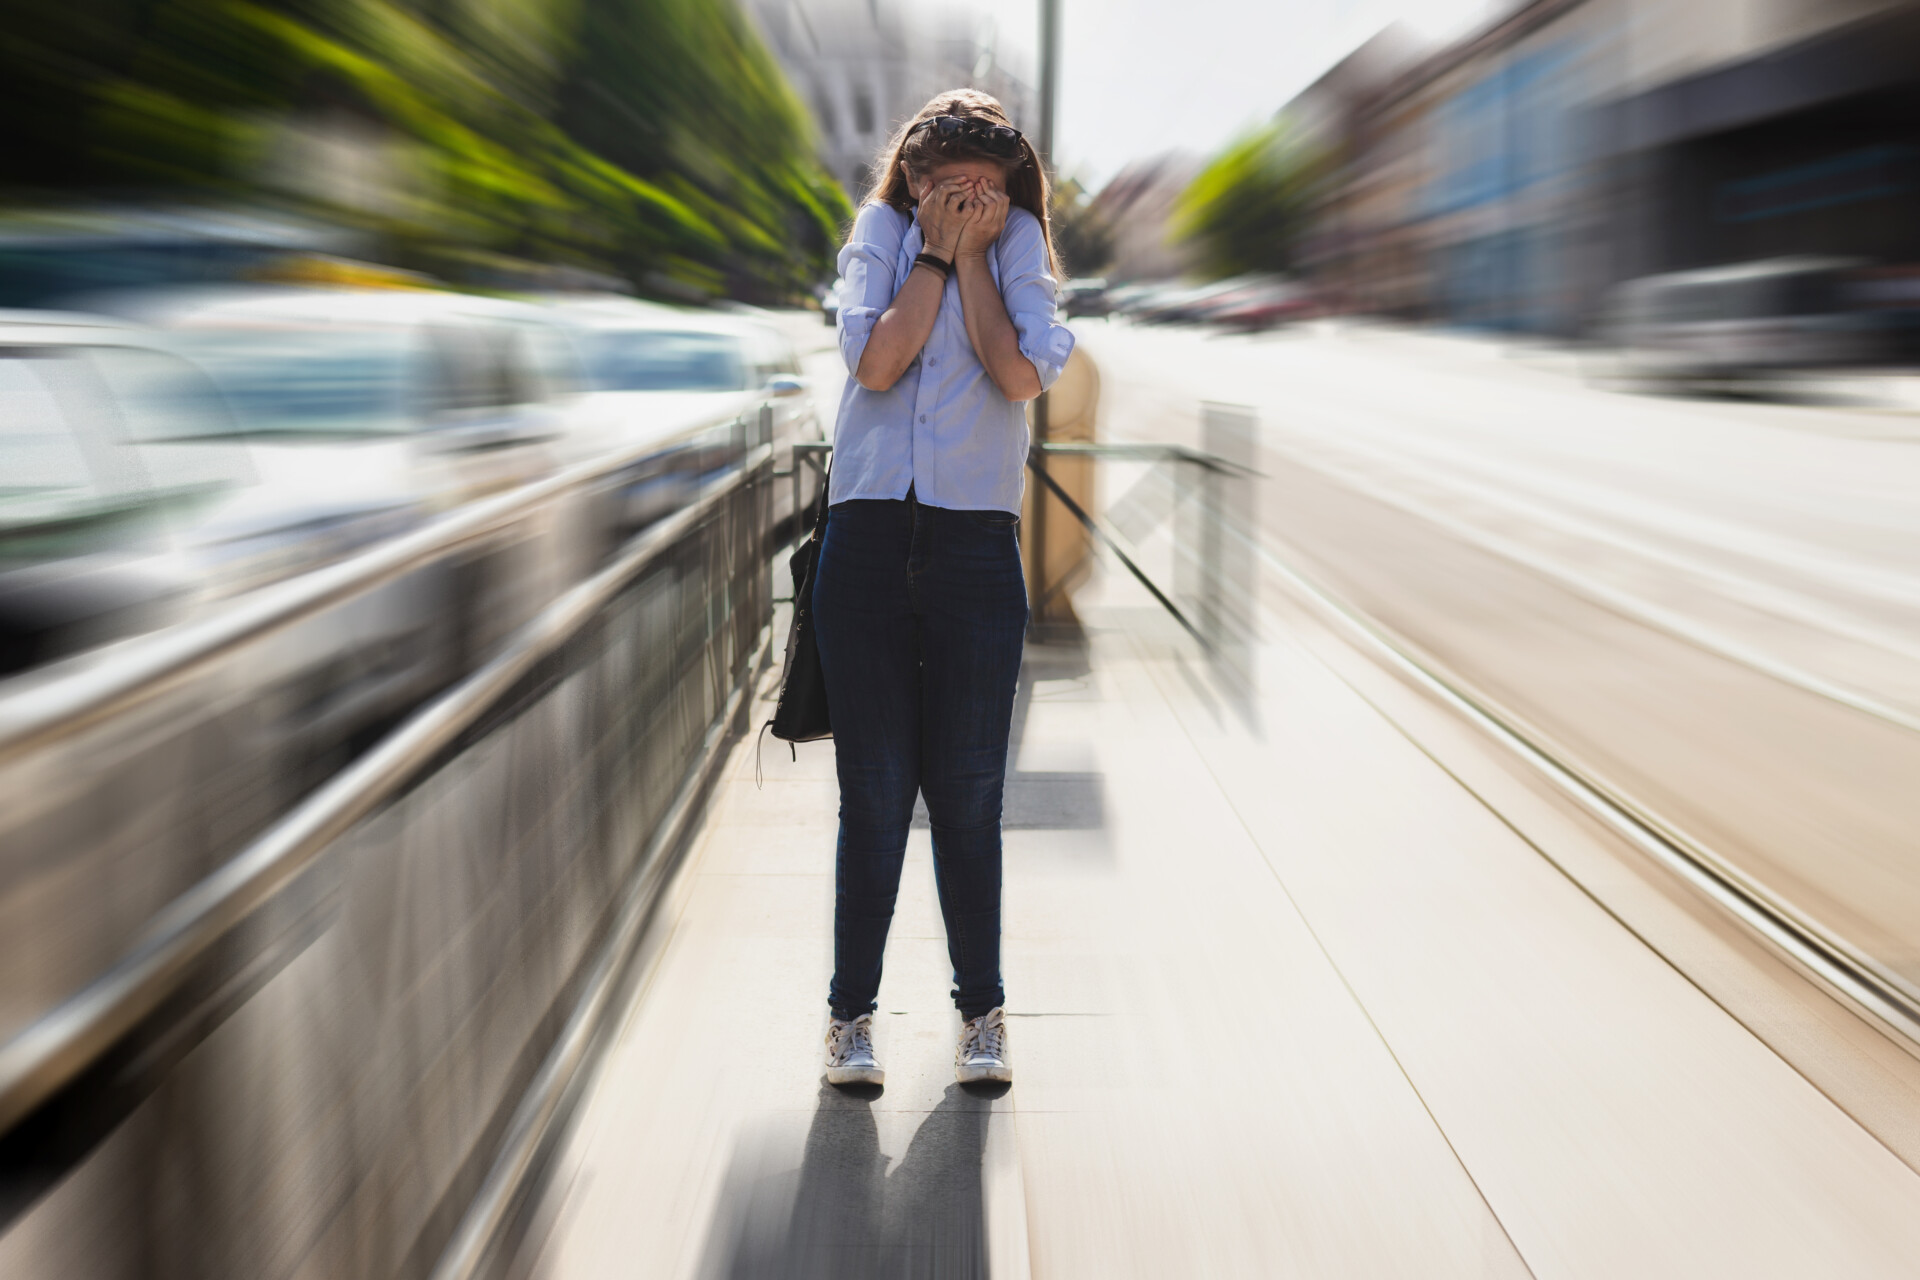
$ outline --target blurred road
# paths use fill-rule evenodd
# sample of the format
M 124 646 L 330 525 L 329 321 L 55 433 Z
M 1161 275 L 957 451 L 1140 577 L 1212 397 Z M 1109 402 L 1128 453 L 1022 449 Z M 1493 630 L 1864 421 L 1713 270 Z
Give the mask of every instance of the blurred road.
M 1571 356 L 1503 350 L 1490 341 L 1372 328 L 1305 328 L 1253 339 L 1094 321 L 1078 328 L 1103 372 L 1103 433 L 1110 439 L 1195 440 L 1200 399 L 1255 405 L 1262 429 L 1260 520 L 1304 569 L 1530 724 L 1565 753 L 1912 983 L 1920 984 L 1920 865 L 1912 840 L 1920 812 L 1920 556 L 1920 417 L 1864 407 L 1654 397 L 1591 386 Z

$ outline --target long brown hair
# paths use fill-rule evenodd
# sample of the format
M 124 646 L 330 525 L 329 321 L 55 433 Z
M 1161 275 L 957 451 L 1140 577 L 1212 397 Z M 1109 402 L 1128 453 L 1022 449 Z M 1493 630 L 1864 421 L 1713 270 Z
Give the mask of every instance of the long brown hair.
M 866 199 L 884 203 L 902 212 L 911 212 L 916 204 L 907 176 L 909 170 L 922 175 L 945 161 L 983 159 L 1000 163 L 1006 168 L 1006 192 L 1011 205 L 1027 210 L 1039 220 L 1051 270 L 1057 277 L 1059 269 L 1050 220 L 1050 187 L 1044 167 L 1032 143 L 1022 135 L 1020 157 L 1009 158 L 991 155 L 964 137 L 940 139 L 933 128 L 912 132 L 918 122 L 944 115 L 981 118 L 1011 128 L 1011 122 L 998 100 L 978 90 L 963 88 L 939 93 L 892 135 L 876 167 L 877 181 Z

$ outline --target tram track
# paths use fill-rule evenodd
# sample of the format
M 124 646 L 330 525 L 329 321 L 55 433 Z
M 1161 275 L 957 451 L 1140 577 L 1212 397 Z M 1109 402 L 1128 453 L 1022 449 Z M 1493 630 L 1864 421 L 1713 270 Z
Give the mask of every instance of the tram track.
M 1363 477 L 1358 471 L 1291 449 L 1276 448 L 1269 439 L 1264 446 L 1297 465 L 1446 532 L 1452 537 L 1526 569 L 1629 620 L 1660 631 L 1715 656 L 1909 732 L 1920 733 L 1920 714 L 1785 660 L 1712 627 L 1573 570 L 1533 548 Z M 1869 646 L 1904 661 L 1920 660 L 1919 653 L 1885 635 L 1771 600 L 1741 599 L 1735 601 L 1846 641 Z M 1644 547 L 1613 538 L 1607 545 L 1723 588 L 1740 588 L 1739 595 L 1757 595 L 1751 583 L 1666 553 L 1656 556 Z
M 1260 539 L 1252 550 L 1289 599 L 1370 660 L 1429 697 L 1474 728 L 1581 813 L 1679 879 L 1769 949 L 1886 1034 L 1905 1051 L 1920 1059 L 1920 988 L 1870 956 L 1829 926 L 1587 765 L 1522 716 L 1478 690 L 1407 637 L 1368 614 Z M 1583 883 L 1578 874 L 1542 848 L 1541 852 L 1575 883 Z

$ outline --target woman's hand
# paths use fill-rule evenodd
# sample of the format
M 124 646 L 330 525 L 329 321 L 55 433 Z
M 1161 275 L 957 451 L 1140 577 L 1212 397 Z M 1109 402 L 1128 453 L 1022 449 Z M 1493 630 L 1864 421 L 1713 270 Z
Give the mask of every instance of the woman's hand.
M 951 261 L 956 256 L 963 229 L 972 216 L 970 208 L 971 185 L 965 178 L 950 178 L 930 188 L 918 198 L 918 219 L 927 251 Z
M 968 216 L 961 229 L 955 258 L 984 257 L 1004 229 L 1010 209 L 1010 200 L 1004 192 L 984 182 L 974 186 L 966 204 Z
M 1004 192 L 988 182 L 979 182 L 973 187 L 968 203 L 970 216 L 963 227 L 955 261 L 955 272 L 965 328 L 971 347 L 997 389 L 1010 402 L 1030 401 L 1043 390 L 1035 366 L 1020 350 L 1019 339 L 993 273 L 989 252 L 1006 226 L 1011 202 Z

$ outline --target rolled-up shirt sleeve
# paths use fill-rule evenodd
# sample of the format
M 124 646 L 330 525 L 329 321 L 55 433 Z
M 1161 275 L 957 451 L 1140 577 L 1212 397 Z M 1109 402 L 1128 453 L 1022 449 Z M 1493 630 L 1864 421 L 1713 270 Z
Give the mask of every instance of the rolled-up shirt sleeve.
M 1020 350 L 1034 366 L 1043 389 L 1052 388 L 1073 349 L 1075 340 L 1070 330 L 1057 322 L 1056 287 L 1039 219 L 1024 209 L 1013 209 L 997 245 L 1002 295 L 1010 318 L 1018 335 Z
M 847 243 L 839 253 L 838 266 L 842 281 L 837 323 L 840 346 L 849 375 L 855 375 L 875 323 L 890 305 L 897 290 L 896 265 L 906 229 L 906 219 L 888 205 L 873 203 L 861 208 Z

